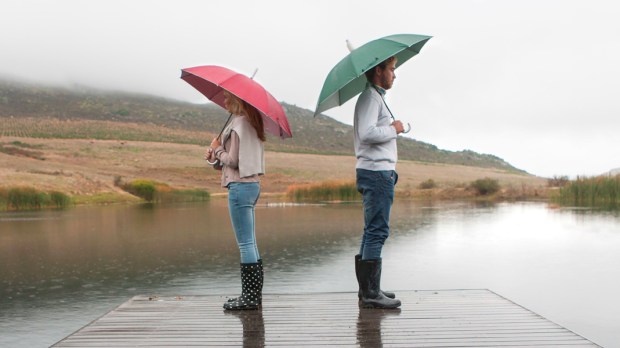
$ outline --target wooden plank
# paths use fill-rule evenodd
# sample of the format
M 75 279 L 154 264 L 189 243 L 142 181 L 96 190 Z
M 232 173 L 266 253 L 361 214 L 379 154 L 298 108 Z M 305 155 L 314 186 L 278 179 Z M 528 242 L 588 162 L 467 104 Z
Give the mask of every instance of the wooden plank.
M 356 293 L 280 294 L 264 295 L 262 310 L 252 311 L 224 312 L 221 306 L 227 297 L 214 295 L 208 296 L 160 297 L 136 296 L 109 313 L 57 343 L 56 347 L 184 347 L 194 346 L 295 347 L 322 346 L 349 347 L 585 347 L 599 347 L 592 342 L 488 290 L 443 290 L 439 291 L 400 291 L 396 293 L 403 303 L 400 310 L 359 309 Z

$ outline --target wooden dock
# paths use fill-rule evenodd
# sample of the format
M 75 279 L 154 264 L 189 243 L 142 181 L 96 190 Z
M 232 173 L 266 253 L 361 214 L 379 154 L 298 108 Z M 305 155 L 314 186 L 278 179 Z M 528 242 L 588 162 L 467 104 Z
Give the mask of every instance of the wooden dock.
M 193 346 L 248 347 L 443 347 L 600 347 L 586 339 L 488 290 L 443 290 L 439 291 L 400 291 L 396 293 L 403 303 L 401 310 L 384 310 L 362 309 L 358 307 L 356 293 L 332 293 L 264 295 L 262 309 L 257 311 L 223 312 L 222 307 L 225 296 L 198 296 L 164 297 L 137 296 L 56 344 L 55 347 L 186 347 Z

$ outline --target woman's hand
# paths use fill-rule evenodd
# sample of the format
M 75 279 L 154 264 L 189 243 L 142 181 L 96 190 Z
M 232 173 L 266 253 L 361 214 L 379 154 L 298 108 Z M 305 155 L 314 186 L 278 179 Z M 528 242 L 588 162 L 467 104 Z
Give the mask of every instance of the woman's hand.
M 214 138 L 210 146 L 211 149 L 217 149 L 220 145 L 221 147 L 221 144 L 218 138 Z
M 213 162 L 214 160 L 214 152 L 213 148 L 209 147 L 208 147 L 204 155 L 204 159 Z
M 215 151 L 220 145 L 220 141 L 216 138 L 214 138 L 211 144 L 207 149 L 204 156 L 204 159 L 209 161 L 210 162 L 215 162 L 217 159 L 215 155 Z

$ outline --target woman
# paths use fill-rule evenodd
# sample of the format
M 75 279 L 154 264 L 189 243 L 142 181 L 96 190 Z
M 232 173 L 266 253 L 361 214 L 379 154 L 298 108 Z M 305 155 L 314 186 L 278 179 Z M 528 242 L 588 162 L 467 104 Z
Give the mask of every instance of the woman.
M 229 211 L 232 224 L 240 251 L 241 261 L 241 274 L 242 292 L 239 297 L 228 300 L 224 305 L 224 310 L 234 310 L 257 309 L 262 302 L 263 271 L 262 264 L 256 243 L 254 218 L 255 206 L 260 194 L 259 176 L 264 174 L 264 156 L 263 143 L 266 139 L 261 115 L 255 108 L 228 92 L 224 91 L 226 109 L 233 114 L 232 119 L 221 135 L 222 143 L 219 138 L 214 139 L 206 153 L 205 158 L 219 161 L 222 171 L 221 186 L 228 188 Z

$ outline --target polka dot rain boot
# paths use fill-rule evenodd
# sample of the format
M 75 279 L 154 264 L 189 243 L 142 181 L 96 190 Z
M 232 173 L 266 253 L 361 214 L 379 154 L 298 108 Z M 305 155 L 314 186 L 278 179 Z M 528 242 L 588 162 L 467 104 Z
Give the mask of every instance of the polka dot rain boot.
M 262 296 L 263 275 L 259 263 L 249 263 L 243 264 L 242 262 L 241 270 L 242 294 L 233 301 L 228 301 L 224 303 L 223 308 L 226 310 L 254 310 L 258 309 L 260 305 L 259 300 Z
M 264 274 L 262 259 L 258 259 L 258 265 L 260 272 L 260 287 L 258 295 L 258 304 L 261 305 L 262 303 L 262 290 Z M 238 296 L 234 298 L 230 298 L 229 297 L 228 302 L 234 302 L 238 300 Z

